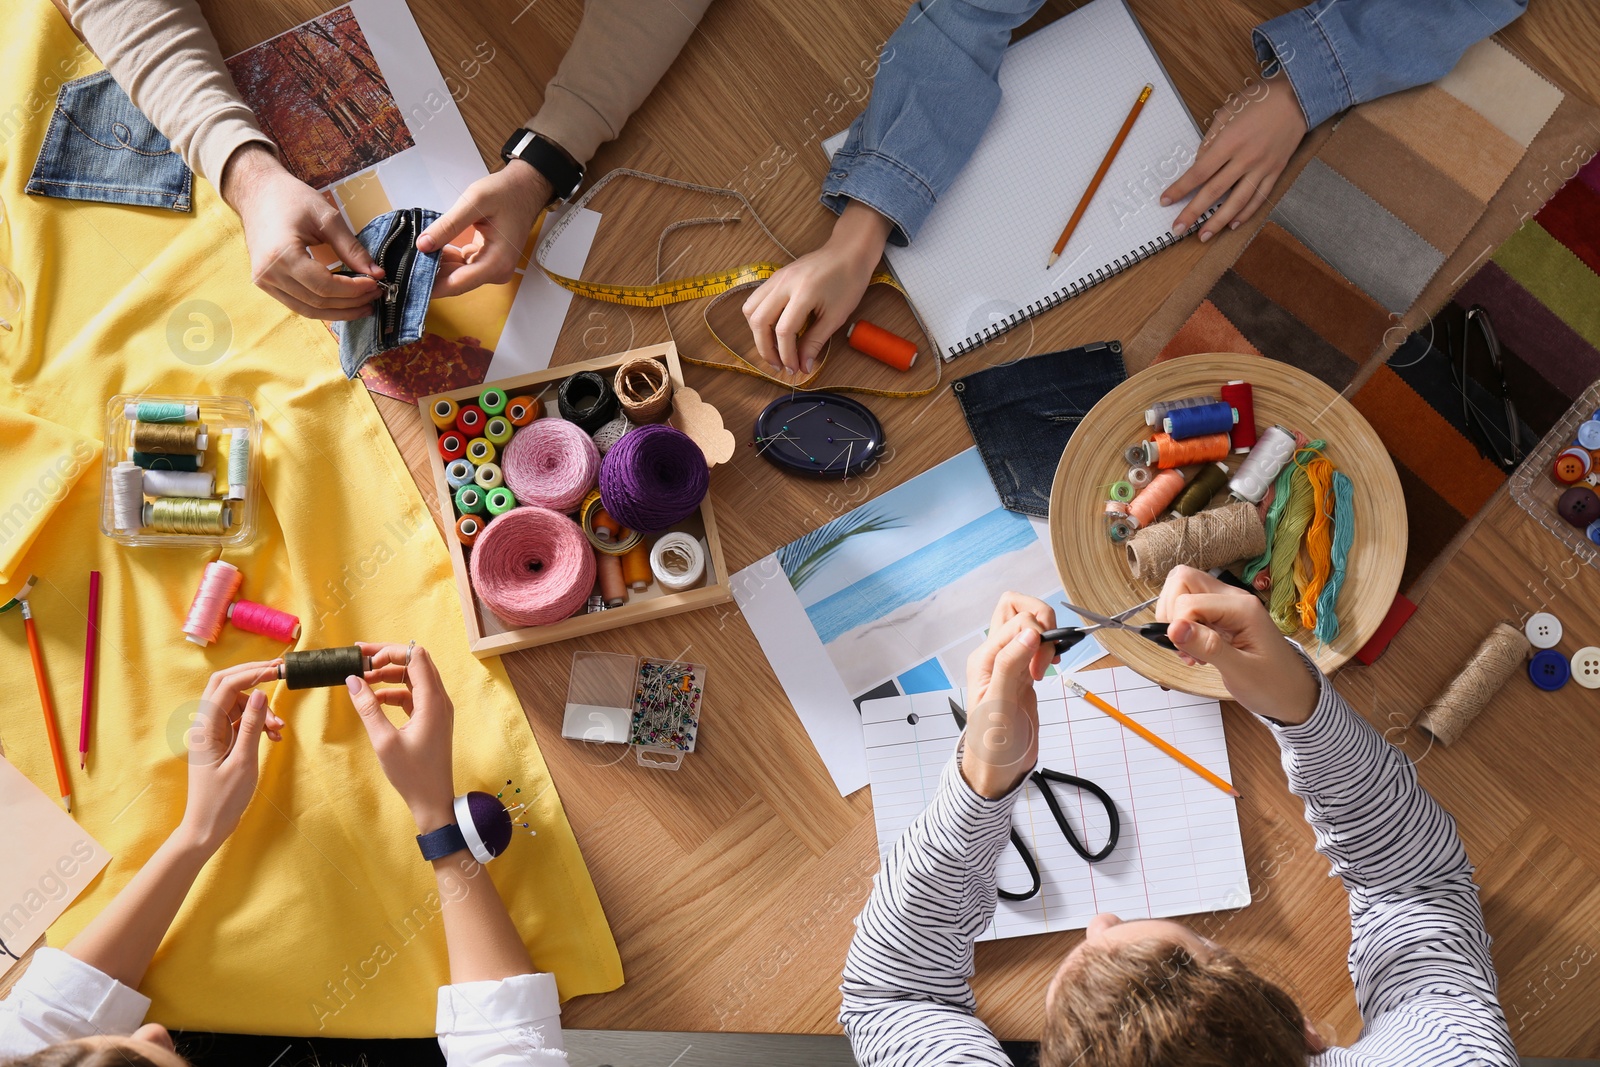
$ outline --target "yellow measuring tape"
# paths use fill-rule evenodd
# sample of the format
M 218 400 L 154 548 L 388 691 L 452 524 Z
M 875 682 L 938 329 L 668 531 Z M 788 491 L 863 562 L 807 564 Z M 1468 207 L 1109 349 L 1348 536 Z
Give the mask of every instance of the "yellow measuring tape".
M 802 379 L 788 380 L 778 377 L 723 340 L 709 320 L 712 310 L 725 299 L 761 284 L 779 270 L 781 265 L 761 260 L 724 270 L 645 285 L 625 285 L 587 281 L 562 275 L 545 266 L 546 255 L 570 223 L 597 194 L 616 178 L 636 178 L 696 193 L 736 199 L 768 239 L 792 259 L 792 254 L 773 234 L 744 195 L 735 190 L 696 184 L 624 168 L 608 172 L 555 220 L 546 222 L 533 261 L 553 282 L 579 296 L 598 301 L 634 307 L 663 309 L 674 304 L 712 298 L 702 314 L 708 333 L 737 363 L 698 359 L 679 352 L 680 359 L 691 364 L 749 374 L 795 391 L 814 391 L 825 387 L 809 385 L 821 374 L 831 347 L 832 339 L 820 354 L 814 373 Z M 940 384 L 942 362 L 936 352 L 930 355 L 935 371 L 933 383 L 917 390 L 888 390 L 862 386 L 836 385 L 826 389 L 890 398 L 911 398 L 930 395 Z M 662 253 L 667 236 L 682 228 L 739 221 L 738 215 L 688 219 L 673 223 L 661 233 L 657 246 L 657 274 L 662 272 Z M 904 291 L 889 273 L 877 272 L 868 284 L 886 284 L 904 296 Z M 929 335 L 918 317 L 919 329 Z

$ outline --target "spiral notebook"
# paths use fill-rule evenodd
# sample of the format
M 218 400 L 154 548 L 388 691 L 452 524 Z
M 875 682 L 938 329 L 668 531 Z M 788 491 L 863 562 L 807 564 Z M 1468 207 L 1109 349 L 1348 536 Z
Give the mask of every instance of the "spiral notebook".
M 1110 277 L 1176 241 L 1170 227 L 1184 203 L 1160 207 L 1159 193 L 1189 166 L 1201 141 L 1199 130 L 1124 0 L 1093 0 L 1011 46 L 1000 68 L 1001 102 L 973 156 L 935 208 L 911 246 L 888 248 L 888 262 L 945 360 L 961 355 Z M 1155 89 L 1057 264 L 1046 270 L 1047 256 L 1145 84 Z M 843 131 L 823 143 L 830 157 L 844 140 Z

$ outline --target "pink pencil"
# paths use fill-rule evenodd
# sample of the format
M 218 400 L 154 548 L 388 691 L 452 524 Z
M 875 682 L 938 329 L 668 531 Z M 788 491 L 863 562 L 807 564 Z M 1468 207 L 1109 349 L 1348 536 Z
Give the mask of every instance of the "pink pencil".
M 100 572 L 91 570 L 87 616 L 87 629 L 82 690 L 82 701 L 79 742 L 80 770 L 85 768 L 89 742 L 98 632 L 98 618 L 100 594 Z

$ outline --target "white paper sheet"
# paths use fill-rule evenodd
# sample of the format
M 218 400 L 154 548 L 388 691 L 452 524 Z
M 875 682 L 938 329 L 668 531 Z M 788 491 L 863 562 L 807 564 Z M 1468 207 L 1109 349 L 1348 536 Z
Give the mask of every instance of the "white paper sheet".
M 574 295 L 554 283 L 530 260 L 519 286 L 506 323 L 494 352 L 486 380 L 490 381 L 544 369 L 549 366 L 555 345 Z M 567 225 L 549 251 L 547 266 L 557 273 L 574 278 L 581 276 L 601 219 L 601 213 L 582 208 Z

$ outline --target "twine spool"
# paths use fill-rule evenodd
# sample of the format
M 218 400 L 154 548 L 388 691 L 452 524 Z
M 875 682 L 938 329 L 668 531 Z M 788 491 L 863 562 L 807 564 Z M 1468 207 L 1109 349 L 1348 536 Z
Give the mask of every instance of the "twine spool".
M 1170 411 L 1199 406 L 1217 402 L 1217 396 L 1205 395 L 1188 397 L 1172 400 L 1158 402 L 1145 412 L 1146 426 L 1159 427 Z
M 1219 433 L 1226 433 L 1230 435 L 1239 417 L 1237 411 L 1230 405 L 1220 401 L 1213 404 L 1200 405 L 1172 410 L 1163 419 L 1163 429 L 1175 440 L 1184 440 Z
M 1145 463 L 1164 469 L 1196 465 L 1224 459 L 1231 452 L 1231 438 L 1226 432 L 1190 438 L 1179 442 L 1163 431 L 1142 444 Z
M 560 513 L 537 505 L 515 508 L 491 522 L 476 539 L 470 562 L 472 587 L 492 613 L 510 626 L 541 626 L 568 618 L 583 606 L 595 584 L 596 568 L 595 555 L 577 524 Z
M 278 669 L 278 677 L 286 682 L 288 689 L 324 688 L 343 687 L 347 677 L 360 677 L 372 669 L 371 657 L 364 656 L 358 646 L 286 652 L 284 662 Z
M 143 478 L 146 471 L 131 460 L 116 464 L 112 472 L 113 521 L 116 529 L 123 531 L 137 531 L 143 527 Z
M 1447 746 L 1453 743 L 1523 663 L 1532 648 L 1523 632 L 1507 623 L 1501 621 L 1491 630 L 1464 667 L 1436 698 L 1423 708 L 1414 725 Z
M 145 452 L 134 449 L 128 449 L 128 459 L 144 469 L 166 470 L 191 472 L 200 470 L 200 456 L 193 454 L 165 454 Z
M 195 423 L 156 423 L 134 422 L 132 426 L 132 445 L 136 450 L 149 453 L 193 453 L 205 451 L 209 442 L 205 424 Z
M 1148 484 L 1129 502 L 1127 514 L 1134 520 L 1136 528 L 1147 526 L 1155 522 L 1170 506 L 1184 487 L 1185 479 L 1179 470 L 1162 470 L 1157 472 Z
M 300 620 L 292 614 L 261 604 L 241 599 L 229 605 L 227 612 L 228 619 L 239 629 L 268 637 L 286 643 L 299 639 L 301 630 Z
M 1174 502 L 1173 508 L 1178 514 L 1186 517 L 1195 515 L 1204 509 L 1227 484 L 1229 479 L 1229 472 L 1226 466 L 1219 462 L 1202 468 L 1192 477 Z
M 1233 406 L 1237 412 L 1237 419 L 1230 432 L 1234 453 L 1248 453 L 1258 441 L 1253 403 L 1253 389 L 1249 382 L 1241 380 L 1232 380 L 1219 389 L 1220 400 Z
M 564 512 L 572 511 L 595 484 L 601 461 L 599 453 L 590 435 L 575 423 L 561 419 L 540 419 L 518 431 L 506 449 L 501 464 L 506 487 L 524 504 Z
M 144 401 L 126 403 L 124 410 L 124 418 L 130 422 L 159 423 L 180 423 L 197 421 L 199 417 L 199 403 L 164 402 Z
M 1296 442 L 1294 435 L 1284 427 L 1275 425 L 1263 433 L 1230 482 L 1230 488 L 1239 499 L 1257 503 L 1261 502 L 1274 481 L 1289 462 L 1295 452 Z
M 228 462 L 228 478 L 229 488 L 227 494 L 228 500 L 243 500 L 247 494 L 250 459 L 250 439 L 248 430 L 239 429 L 232 432 L 230 436 Z
M 1205 570 L 1226 565 L 1263 551 L 1265 544 L 1264 528 L 1254 506 L 1244 502 L 1236 502 L 1189 517 L 1182 516 L 1139 529 L 1127 542 L 1126 549 L 1129 566 L 1134 579 L 1158 585 L 1175 566 L 1186 565 Z
M 697 539 L 683 532 L 673 532 L 661 536 L 651 549 L 650 562 L 652 572 L 657 582 L 668 591 L 681 591 L 698 583 L 705 572 L 705 553 Z
M 849 329 L 846 339 L 849 346 L 901 372 L 909 371 L 914 364 L 918 354 L 915 343 L 866 320 L 857 320 Z
M 673 388 L 666 366 L 659 360 L 648 357 L 637 357 L 622 364 L 614 375 L 614 389 L 624 413 L 635 424 L 652 423 L 662 418 L 669 412 Z
M 641 539 L 622 556 L 622 564 L 624 579 L 632 590 L 636 592 L 646 591 L 651 583 L 653 573 L 650 561 L 652 545 Z
M 562 418 L 574 423 L 587 434 L 591 434 L 615 416 L 618 408 L 618 398 L 605 378 L 592 371 L 583 371 L 563 379 L 558 388 L 558 411 Z
M 232 522 L 232 510 L 225 502 L 218 500 L 199 500 L 187 498 L 159 498 L 143 505 L 143 525 L 159 532 L 204 535 L 224 535 Z
M 709 473 L 704 453 L 696 443 L 680 430 L 663 424 L 645 425 L 624 436 L 603 459 L 599 473 L 599 488 L 606 511 L 625 527 L 647 533 L 662 531 L 693 514 L 709 491 Z
M 214 480 L 208 472 L 180 472 L 153 470 L 143 472 L 142 492 L 153 497 L 180 497 L 210 499 L 214 490 Z
M 222 629 L 230 602 L 243 584 L 243 574 L 231 564 L 219 560 L 207 564 L 189 609 L 182 631 L 189 642 L 205 647 L 216 641 Z
M 602 457 L 628 432 L 633 429 L 634 425 L 626 415 L 620 414 L 594 432 L 591 436 L 599 453 Z

